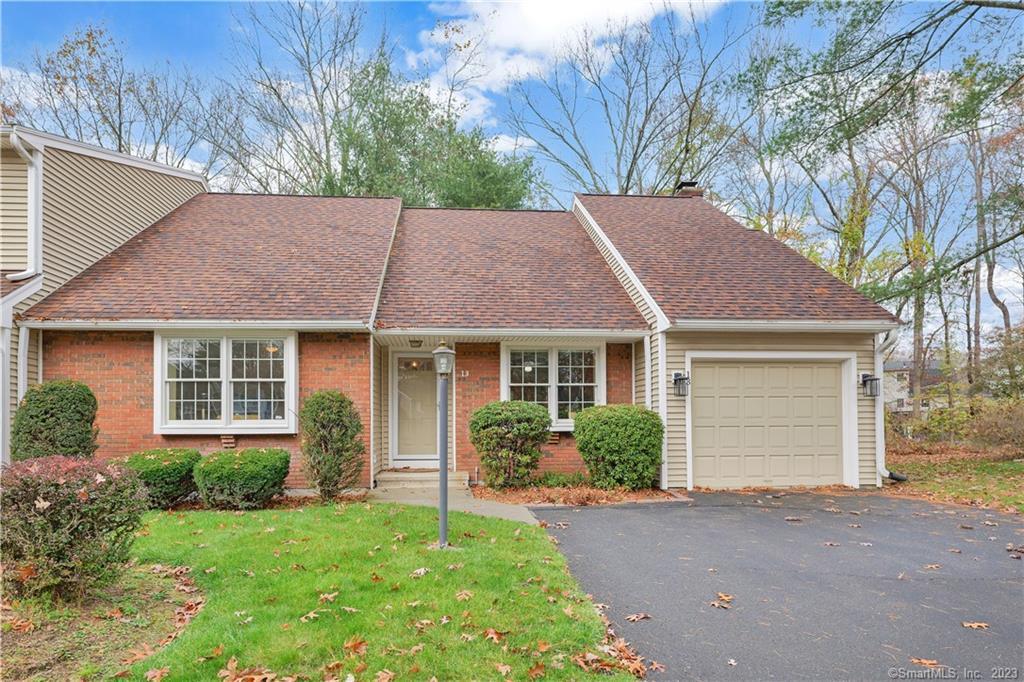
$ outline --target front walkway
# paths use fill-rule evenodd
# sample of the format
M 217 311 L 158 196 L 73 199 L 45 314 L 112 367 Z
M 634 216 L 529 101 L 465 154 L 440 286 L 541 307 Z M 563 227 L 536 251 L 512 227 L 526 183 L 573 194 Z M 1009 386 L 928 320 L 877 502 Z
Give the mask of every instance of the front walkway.
M 459 511 L 516 521 L 534 525 L 538 523 L 537 519 L 527 507 L 475 498 L 467 487 L 450 486 L 448 495 L 449 510 Z M 438 506 L 439 490 L 437 486 L 428 487 L 393 487 L 389 488 L 379 487 L 369 492 L 368 499 L 372 501 L 434 507 Z
M 1024 525 L 1022 517 L 884 496 L 876 493 L 753 495 L 694 492 L 690 502 L 575 508 L 537 508 L 583 588 L 604 605 L 618 635 L 631 642 L 641 655 L 665 665 L 665 671 L 651 674 L 656 680 L 845 679 L 907 679 L 924 674 L 951 679 L 990 679 L 1002 670 L 1019 671 L 1024 657 L 1024 580 Z M 929 670 L 924 665 L 949 666 Z

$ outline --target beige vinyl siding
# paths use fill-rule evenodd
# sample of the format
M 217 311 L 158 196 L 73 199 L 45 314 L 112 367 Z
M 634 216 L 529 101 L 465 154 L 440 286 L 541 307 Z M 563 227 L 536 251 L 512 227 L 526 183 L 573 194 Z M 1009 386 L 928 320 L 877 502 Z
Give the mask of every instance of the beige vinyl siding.
M 634 404 L 641 405 L 646 405 L 646 359 L 644 353 L 644 345 L 642 341 L 633 343 L 633 360 Z
M 874 373 L 874 336 L 869 334 L 802 333 L 798 334 L 756 333 L 668 333 L 667 338 L 667 375 L 685 368 L 685 353 L 689 350 L 794 351 L 824 351 L 857 352 L 857 374 Z M 875 445 L 875 398 L 864 397 L 858 386 L 857 399 L 858 446 L 858 472 L 860 486 L 876 486 Z M 686 487 L 685 398 L 675 396 L 669 390 L 668 399 L 669 486 L 675 488 Z
M 0 150 L 0 271 L 20 271 L 25 269 L 27 256 L 28 185 L 27 164 L 14 150 L 9 148 Z
M 43 282 L 41 290 L 15 306 L 15 314 L 22 313 L 91 265 L 192 197 L 205 191 L 204 185 L 199 181 L 48 147 L 43 152 Z M 17 321 L 12 332 L 11 387 L 17 387 Z M 11 400 L 16 401 L 16 388 L 12 388 Z M 30 372 L 29 382 L 37 375 Z
M 573 212 L 592 240 L 606 262 L 648 324 L 654 326 L 657 322 L 656 315 L 641 294 L 639 289 L 627 275 L 625 270 L 614 256 L 604 241 L 599 238 L 594 225 L 579 208 L 578 204 L 573 206 Z

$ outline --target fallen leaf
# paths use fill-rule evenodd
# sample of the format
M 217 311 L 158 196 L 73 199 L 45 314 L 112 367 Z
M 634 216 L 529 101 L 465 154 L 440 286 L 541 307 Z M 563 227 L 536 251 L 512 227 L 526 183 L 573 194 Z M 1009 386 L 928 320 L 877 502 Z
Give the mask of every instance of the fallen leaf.
M 975 629 L 986 630 L 989 628 L 989 624 L 984 622 L 968 622 L 964 621 L 966 622 L 962 622 L 962 627 L 970 629 Z
M 853 528 L 861 528 L 862 526 L 861 524 L 857 523 L 852 523 L 848 524 L 848 527 Z
M 324 593 L 320 594 L 319 599 L 319 603 L 324 604 L 324 603 L 333 602 L 339 593 L 334 591 L 333 593 Z
M 727 602 L 723 602 L 716 600 L 711 602 L 710 601 L 710 605 L 716 608 L 725 609 L 729 609 L 732 607 Z
M 16 618 L 12 621 L 11 628 L 14 632 L 25 633 L 32 631 L 35 626 L 32 620 Z
M 826 541 L 823 546 L 830 547 L 836 547 L 840 546 L 840 543 L 831 541 Z
M 783 519 L 787 522 L 796 523 L 802 522 L 803 518 L 802 517 L 794 516 L 788 516 Z
M 487 628 L 484 632 L 484 638 L 490 640 L 495 643 L 500 643 L 506 632 L 497 631 L 493 628 Z
M 357 636 L 349 638 L 344 644 L 343 647 L 349 654 L 357 656 L 365 655 L 367 648 L 367 641 Z
M 937 660 L 931 659 L 924 659 L 920 658 L 912 657 L 911 662 L 917 665 L 929 668 L 934 668 L 940 665 Z
M 149 682 L 158 682 L 168 675 L 170 671 L 169 668 L 158 668 L 151 669 L 145 673 L 145 679 Z
M 641 612 L 628 615 L 624 618 L 629 622 L 634 623 L 642 620 L 646 620 L 652 618 L 649 614 Z
M 730 659 L 727 661 L 727 665 L 732 666 L 736 666 L 737 664 L 736 660 L 734 659 Z
M 494 666 L 500 674 L 507 677 L 511 673 L 512 669 L 510 665 L 502 663 L 498 663 Z
M 933 563 L 935 564 L 928 564 L 924 566 L 925 571 L 926 570 L 937 570 L 941 568 L 941 564 Z
M 538 640 L 536 647 L 539 653 L 544 653 L 550 649 L 550 644 L 542 640 Z
M 421 567 L 413 571 L 410 575 L 411 578 L 417 579 L 422 577 L 429 573 L 430 569 L 425 567 Z
M 382 669 L 384 670 L 378 671 L 375 677 L 375 682 L 392 682 L 396 677 L 395 673 L 387 669 Z
M 545 666 L 542 662 L 537 662 L 534 666 L 530 667 L 527 672 L 528 677 L 532 680 L 538 679 L 544 677 L 545 671 Z
M 140 649 L 132 650 L 130 651 L 128 656 L 121 660 L 121 665 L 130 665 L 148 657 L 154 653 L 153 649 L 149 645 L 144 643 Z
M 948 552 L 957 554 L 961 554 L 963 552 L 959 549 L 952 548 L 948 550 Z
M 473 597 L 473 592 L 466 590 L 462 590 L 455 594 L 458 601 L 467 601 Z
M 731 603 L 734 599 L 733 595 L 721 592 L 717 592 L 716 595 L 719 600 L 726 603 Z
M 649 668 L 651 671 L 662 672 L 666 671 L 666 667 L 662 664 L 656 661 L 651 661 Z

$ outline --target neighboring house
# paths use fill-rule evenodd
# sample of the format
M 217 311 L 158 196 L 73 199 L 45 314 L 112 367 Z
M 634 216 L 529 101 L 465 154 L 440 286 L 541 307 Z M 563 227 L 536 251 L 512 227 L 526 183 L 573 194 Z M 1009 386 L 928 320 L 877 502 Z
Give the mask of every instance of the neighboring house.
M 19 323 L 18 317 L 32 306 L 174 208 L 207 189 L 203 176 L 18 126 L 0 125 L 0 446 L 7 461 L 11 413 L 29 384 L 40 381 L 41 334 Z
M 890 411 L 898 413 L 912 413 L 914 395 L 910 385 L 910 376 L 913 365 L 912 359 L 894 359 L 884 363 L 884 385 L 885 405 Z M 933 407 L 944 407 L 947 402 L 946 396 L 928 391 L 931 387 L 944 383 L 945 377 L 937 360 L 929 360 L 926 365 L 922 380 L 922 389 L 921 410 L 926 413 Z
M 571 212 L 407 208 L 398 199 L 197 194 L 19 316 L 18 324 L 41 336 L 41 378 L 76 378 L 89 384 L 99 399 L 100 456 L 113 457 L 154 446 L 195 446 L 206 452 L 223 447 L 280 446 L 299 453 L 297 413 L 304 397 L 319 389 L 339 389 L 351 397 L 363 418 L 366 459 L 362 484 L 370 487 L 384 470 L 438 467 L 437 392 L 431 350 L 443 341 L 457 352 L 450 395 L 448 468 L 478 478 L 479 459 L 469 439 L 468 420 L 474 409 L 499 398 L 532 400 L 548 407 L 554 424 L 541 469 L 582 469 L 572 434 L 574 413 L 592 404 L 641 403 L 658 412 L 666 425 L 660 483 L 667 488 L 815 485 L 878 485 L 885 473 L 881 399 L 863 395 L 861 375 L 881 375 L 878 335 L 899 325 L 898 319 L 774 239 L 739 225 L 709 204 L 696 188 L 683 188 L 675 197 L 576 195 Z M 676 394 L 676 375 L 691 379 L 685 396 Z M 289 485 L 304 486 L 300 467 L 294 466 Z

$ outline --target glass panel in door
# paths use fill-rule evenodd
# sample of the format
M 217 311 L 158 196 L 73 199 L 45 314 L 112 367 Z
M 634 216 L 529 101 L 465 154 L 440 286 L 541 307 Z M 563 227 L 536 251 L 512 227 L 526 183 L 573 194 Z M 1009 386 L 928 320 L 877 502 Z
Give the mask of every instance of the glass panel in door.
M 430 459 L 437 460 L 437 388 L 433 359 L 429 357 L 398 357 L 397 364 L 398 437 L 396 459 Z

